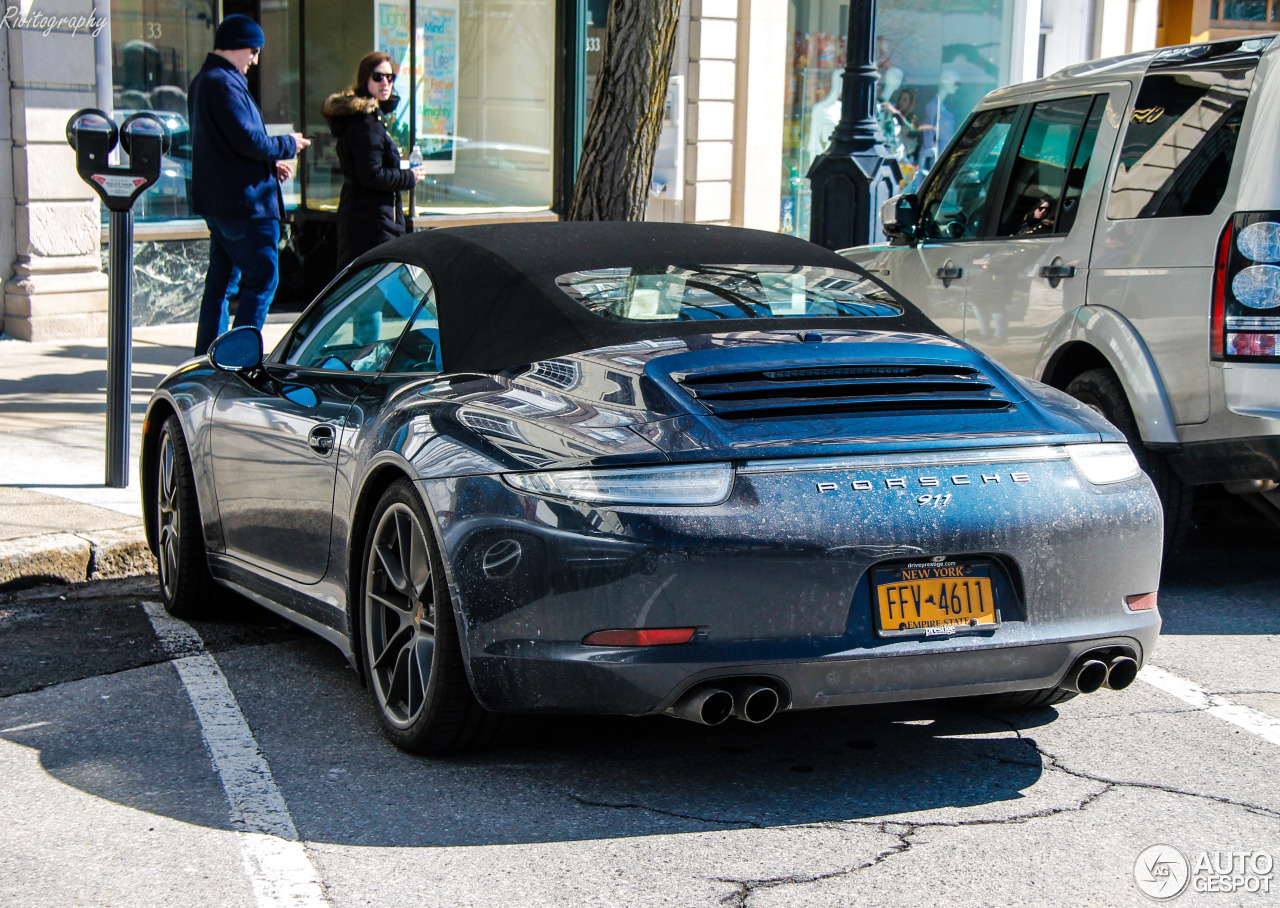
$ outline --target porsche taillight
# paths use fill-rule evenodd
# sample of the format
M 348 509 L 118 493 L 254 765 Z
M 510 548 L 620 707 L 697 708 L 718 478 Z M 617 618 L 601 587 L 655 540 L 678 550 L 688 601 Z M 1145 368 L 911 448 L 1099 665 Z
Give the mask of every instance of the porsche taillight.
M 1277 342 L 1280 337 L 1280 212 L 1237 212 L 1225 226 L 1217 244 L 1214 267 L 1211 319 L 1211 358 L 1220 361 L 1280 361 Z

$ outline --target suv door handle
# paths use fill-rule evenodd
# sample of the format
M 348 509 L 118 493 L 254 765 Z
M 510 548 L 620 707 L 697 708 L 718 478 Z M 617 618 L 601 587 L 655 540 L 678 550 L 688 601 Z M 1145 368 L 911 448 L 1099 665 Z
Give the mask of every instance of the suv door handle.
M 944 287 L 949 287 L 951 281 L 960 279 L 963 275 L 963 269 L 949 262 L 945 265 L 937 269 L 934 275 L 942 281 Z
M 326 457 L 332 452 L 335 441 L 335 435 L 333 427 L 329 425 L 320 425 L 313 428 L 309 434 L 308 443 L 312 450 L 321 456 Z
M 1074 277 L 1076 272 L 1075 266 L 1059 264 L 1053 264 L 1041 267 L 1039 274 L 1041 277 L 1046 278 L 1052 288 L 1056 288 L 1062 279 Z

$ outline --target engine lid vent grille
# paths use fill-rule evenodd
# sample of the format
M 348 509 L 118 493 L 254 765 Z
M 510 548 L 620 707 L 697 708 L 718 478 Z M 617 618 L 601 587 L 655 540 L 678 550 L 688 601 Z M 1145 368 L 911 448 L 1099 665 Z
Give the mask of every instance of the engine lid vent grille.
M 805 415 L 886 414 L 909 411 L 991 411 L 1012 409 L 1012 402 L 978 369 L 958 364 L 861 364 L 775 369 L 770 368 L 702 373 L 674 373 L 671 377 L 683 390 L 721 419 L 734 420 Z

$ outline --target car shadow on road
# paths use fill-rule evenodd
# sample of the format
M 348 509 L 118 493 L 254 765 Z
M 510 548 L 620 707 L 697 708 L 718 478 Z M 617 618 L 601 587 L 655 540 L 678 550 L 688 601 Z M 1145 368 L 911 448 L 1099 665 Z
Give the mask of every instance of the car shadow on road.
M 899 816 L 954 807 L 996 819 L 1034 809 L 1020 803 L 1045 772 L 1034 742 L 1015 733 L 1054 720 L 1054 710 L 999 716 L 965 704 L 943 702 L 835 709 L 783 714 L 758 727 L 734 721 L 710 729 L 667 717 L 554 717 L 523 723 L 514 740 L 485 752 L 422 759 L 399 752 L 383 738 L 361 683 L 335 649 L 310 637 L 224 651 L 217 656 L 303 836 L 308 841 L 372 847 L 416 847 L 535 843 L 802 825 Z M 227 807 L 189 705 L 172 669 L 157 665 L 116 676 L 106 697 L 103 678 L 65 684 L 25 699 L 17 714 L 0 703 L 0 737 L 39 751 L 41 766 L 52 777 L 96 797 L 194 824 L 230 829 Z

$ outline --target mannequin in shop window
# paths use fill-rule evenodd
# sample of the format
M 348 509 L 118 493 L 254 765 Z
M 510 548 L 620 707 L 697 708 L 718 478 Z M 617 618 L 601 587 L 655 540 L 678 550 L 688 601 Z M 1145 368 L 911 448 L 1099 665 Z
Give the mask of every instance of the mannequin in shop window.
M 836 70 L 831 73 L 831 87 L 826 96 L 814 104 L 810 109 L 809 120 L 807 151 L 810 162 L 825 151 L 830 143 L 831 137 L 841 118 L 842 109 L 841 101 L 843 78 L 843 70 Z
M 937 95 L 926 104 L 925 115 L 920 125 L 919 167 L 926 171 L 931 170 L 939 154 L 955 133 L 956 119 L 947 102 L 947 98 L 955 94 L 959 86 L 959 77 L 954 71 L 944 70 L 940 75 Z

